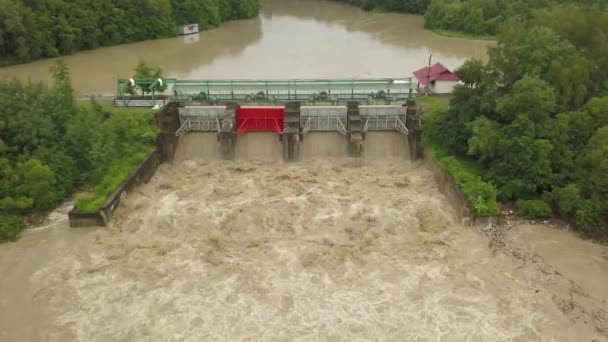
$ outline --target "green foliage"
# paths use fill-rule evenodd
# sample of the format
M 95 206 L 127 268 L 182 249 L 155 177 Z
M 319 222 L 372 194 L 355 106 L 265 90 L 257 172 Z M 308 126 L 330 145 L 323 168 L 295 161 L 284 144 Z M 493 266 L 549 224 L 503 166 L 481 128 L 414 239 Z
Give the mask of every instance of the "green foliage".
M 168 84 L 164 83 L 157 83 L 157 79 L 162 81 L 162 69 L 159 67 L 151 67 L 146 65 L 144 61 L 140 59 L 139 63 L 135 69 L 135 75 L 132 77 L 135 79 L 145 79 L 154 80 L 149 84 L 141 82 L 136 82 L 135 86 L 128 85 L 127 92 L 128 94 L 135 95 L 138 88 L 144 96 L 150 93 L 157 92 L 162 92 L 167 89 Z
M 75 203 L 74 211 L 81 213 L 94 213 L 100 209 L 108 195 L 112 193 L 121 183 L 125 181 L 136 166 L 144 160 L 152 152 L 157 133 L 156 129 L 151 124 L 151 113 L 143 114 L 137 111 L 122 110 L 118 113 L 113 113 L 112 118 L 102 123 L 98 128 L 101 139 L 91 145 L 91 164 L 97 166 L 91 170 L 89 182 L 95 184 L 92 192 L 78 197 Z
M 425 24 L 427 28 L 454 31 L 458 31 L 476 35 L 495 35 L 499 33 L 500 26 L 506 21 L 514 19 L 520 22 L 532 17 L 537 9 L 542 9 L 559 4 L 579 4 L 602 6 L 606 6 L 607 0 L 512 0 L 508 1 L 496 0 L 432 0 L 429 5 L 425 14 Z M 578 21 L 580 17 L 567 18 L 566 22 Z M 565 23 L 564 28 L 572 27 Z M 566 9 L 563 13 L 566 20 Z
M 466 85 L 470 87 L 474 87 L 482 81 L 484 74 L 484 65 L 480 60 L 476 59 L 470 59 L 465 62 L 462 66 L 455 71 L 455 73 L 462 82 Z
M 475 215 L 480 217 L 489 216 L 496 216 L 499 212 L 496 200 L 497 195 L 495 187 L 488 183 L 483 181 L 479 175 L 479 171 L 469 163 L 464 162 L 463 158 L 456 158 L 442 147 L 441 138 L 441 124 L 445 119 L 448 112 L 446 107 L 442 100 L 429 98 L 421 98 L 420 101 L 425 107 L 425 117 L 423 129 L 423 142 L 426 148 L 431 152 L 431 156 L 438 164 L 441 168 L 449 174 L 461 190 L 468 201 L 472 206 L 473 211 Z
M 33 199 L 33 207 L 36 209 L 45 209 L 51 207 L 56 200 L 53 190 L 54 176 L 53 172 L 49 166 L 45 165 L 37 159 L 30 159 L 29 161 L 23 162 L 17 164 L 15 170 L 17 177 L 17 185 L 15 192 L 27 198 Z
M 542 219 L 550 217 L 551 213 L 551 209 L 547 203 L 541 200 L 518 200 L 516 203 L 516 208 L 519 216 L 530 219 Z
M 120 185 L 124 182 L 135 168 L 152 152 L 153 148 L 147 145 L 148 154 L 144 153 L 139 153 L 117 161 L 112 162 L 99 183 L 94 187 L 92 192 L 78 197 L 75 202 L 74 211 L 78 213 L 95 213 L 100 210 L 108 196 Z
M 576 184 L 570 184 L 565 187 L 559 188 L 554 188 L 552 191 L 545 194 L 544 199 L 551 204 L 555 211 L 560 215 L 564 217 L 574 217 L 582 201 L 580 190 Z
M 110 0 L 0 0 L 0 60 L 11 60 L 15 62 L 25 62 L 41 58 L 69 54 L 82 50 L 130 42 L 174 36 L 176 24 L 199 23 L 202 29 L 214 27 L 227 20 L 247 18 L 257 15 L 259 8 L 259 0 L 138 0 L 134 1 Z
M 497 46 L 489 51 L 490 57 L 489 68 L 493 73 L 497 83 L 505 87 L 509 87 L 527 75 L 541 78 L 545 80 L 550 65 L 556 61 L 563 61 L 575 54 L 575 47 L 570 43 L 563 40 L 553 31 L 549 28 L 536 26 L 531 26 L 515 21 L 510 21 L 501 28 L 500 34 L 497 39 Z
M 15 241 L 18 237 L 20 232 L 23 230 L 24 226 L 23 218 L 15 215 L 6 215 L 0 213 L 0 241 Z
M 593 7 L 583 7 L 572 4 L 563 6 L 555 6 L 534 12 L 534 20 L 536 24 L 550 28 L 564 39 L 573 44 L 585 59 L 578 58 L 562 65 L 567 69 L 552 77 L 561 77 L 564 82 L 577 80 L 569 84 L 575 89 L 570 90 L 569 97 L 574 101 L 573 106 L 579 106 L 583 103 L 579 99 L 587 92 L 599 94 L 603 96 L 608 95 L 608 44 L 606 44 L 606 36 L 608 32 L 608 11 L 605 6 L 608 1 L 590 1 L 598 4 Z M 603 6 L 601 9 L 596 6 Z
M 182 25 L 194 23 L 198 23 L 200 29 L 207 29 L 218 26 L 222 21 L 250 18 L 256 16 L 260 8 L 259 0 L 242 0 L 238 1 L 226 0 L 171 0 L 174 20 L 178 25 Z
M 105 180 L 106 174 L 111 178 L 118 174 L 117 167 L 124 174 L 153 149 L 157 133 L 152 123 L 152 113 L 135 110 L 114 110 L 111 119 L 106 120 L 103 113 L 107 110 L 95 103 L 85 106 L 75 106 L 67 68 L 60 61 L 51 69 L 55 81 L 52 87 L 34 84 L 25 85 L 14 81 L 0 82 L 0 241 L 14 239 L 23 227 L 24 216 L 48 210 L 70 195 L 75 186 L 102 184 L 107 187 L 117 184 Z
M 451 176 L 462 191 L 467 199 L 472 205 L 474 214 L 479 217 L 490 216 L 496 216 L 499 212 L 496 200 L 496 188 L 490 184 L 483 181 L 474 171 L 452 156 L 443 156 L 439 153 L 434 153 L 433 157 L 446 172 Z
M 426 10 L 431 0 L 335 0 L 338 1 L 343 2 L 357 6 L 369 11 L 390 11 L 406 13 L 423 14 Z
M 604 83 L 608 66 L 605 44 L 608 33 L 606 10 L 570 5 L 532 11 L 539 4 L 531 3 L 529 8 L 519 8 L 526 14 L 517 20 L 507 20 L 500 29 L 496 46 L 490 50 L 490 59 L 485 66 L 476 61 L 470 61 L 457 71 L 466 84 L 455 88 L 448 111 L 425 122 L 425 137 L 458 160 L 472 159 L 478 167 L 482 178 L 498 188 L 498 199 L 517 202 L 522 215 L 530 217 L 546 217 L 552 211 L 573 223 L 580 230 L 593 235 L 606 235 L 608 224 L 608 107 L 607 88 Z M 440 11 L 431 4 L 428 11 Z M 446 1 L 447 6 L 454 6 L 454 2 Z
M 492 41 L 496 39 L 496 35 L 478 34 L 474 34 L 468 33 L 461 31 L 450 30 L 442 29 L 430 28 L 426 27 L 436 34 L 440 36 L 452 38 L 456 38 L 474 40 L 485 40 Z

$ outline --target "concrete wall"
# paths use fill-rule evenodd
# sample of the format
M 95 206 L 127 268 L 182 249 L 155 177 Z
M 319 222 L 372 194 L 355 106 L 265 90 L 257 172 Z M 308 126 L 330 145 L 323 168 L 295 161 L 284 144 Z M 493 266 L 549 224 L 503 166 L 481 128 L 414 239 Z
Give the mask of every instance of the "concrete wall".
M 454 88 L 458 83 L 457 81 L 437 81 L 434 86 L 432 90 L 433 94 L 448 94 L 452 93 Z
M 476 217 L 472 209 L 472 206 L 466 198 L 451 176 L 438 165 L 432 158 L 430 153 L 427 149 L 423 149 L 423 159 L 426 166 L 433 172 L 435 180 L 441 192 L 447 197 L 455 211 L 456 211 L 457 217 L 463 225 L 470 226 L 474 226 L 491 224 L 495 224 L 499 221 L 497 217 Z
M 85 227 L 104 226 L 105 222 L 104 218 L 101 213 L 102 212 L 88 214 L 82 213 L 76 213 L 71 210 L 68 215 L 70 227 L 74 228 L 79 227 Z
M 120 203 L 121 197 L 124 193 L 132 191 L 138 185 L 148 182 L 154 175 L 160 163 L 160 155 L 156 149 L 140 164 L 118 188 L 111 194 L 107 198 L 99 212 L 95 213 L 78 213 L 71 211 L 68 215 L 71 228 L 74 227 L 105 226 L 111 219 L 115 211 L 118 207 Z
M 157 149 L 159 152 L 161 162 L 172 162 L 176 152 L 179 139 L 177 138 L 176 133 L 180 126 L 180 123 L 178 110 L 178 106 L 172 103 L 168 105 L 156 114 L 156 123 L 160 132 L 157 141 Z
M 170 104 L 157 113 L 156 118 L 156 123 L 160 130 L 157 140 L 157 147 L 146 159 L 135 168 L 129 176 L 113 193 L 108 196 L 101 209 L 98 213 L 91 213 L 83 214 L 72 211 L 68 214 L 71 227 L 105 226 L 111 219 L 115 211 L 119 206 L 121 197 L 124 193 L 132 191 L 135 187 L 141 184 L 146 183 L 153 177 L 161 162 L 172 162 L 177 146 L 178 140 L 176 136 L 176 132 L 179 127 L 179 117 L 176 105 Z

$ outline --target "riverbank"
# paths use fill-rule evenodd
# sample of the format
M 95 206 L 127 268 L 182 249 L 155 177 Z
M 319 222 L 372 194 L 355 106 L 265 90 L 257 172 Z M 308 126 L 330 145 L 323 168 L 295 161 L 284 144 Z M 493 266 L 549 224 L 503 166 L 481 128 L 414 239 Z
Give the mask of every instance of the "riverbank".
M 443 37 L 474 40 L 495 41 L 497 36 L 489 35 L 477 35 L 464 32 L 460 31 L 449 30 L 439 29 L 429 29 L 434 33 L 438 35 Z
M 428 54 L 453 71 L 469 58 L 487 60 L 487 49 L 492 42 L 444 38 L 424 29 L 424 21 L 421 16 L 386 13 L 369 13 L 355 7 L 331 1 L 297 0 L 263 0 L 260 17 L 223 23 L 220 27 L 190 36 L 146 41 L 84 51 L 62 58 L 71 71 L 72 81 L 77 96 L 102 95 L 115 95 L 117 78 L 130 78 L 140 59 L 144 59 L 147 64 L 161 67 L 163 76 L 184 79 L 227 79 L 396 78 L 411 77 L 413 72 L 428 64 Z M 32 63 L 0 68 L 0 79 L 18 79 L 24 82 L 49 82 L 48 70 L 55 60 L 47 59 Z M 365 59 L 343 57 L 364 55 Z M 323 51 L 323 59 L 319 60 L 318 51 Z M 273 63 L 268 63 L 268 56 L 272 56 Z
M 5 4 L 3 10 L 11 14 L 11 25 L 0 25 L 0 30 L 5 32 L 0 56 L 0 60 L 22 63 L 34 61 L 43 58 L 53 58 L 95 48 L 176 36 L 176 26 L 196 23 L 201 30 L 219 26 L 222 22 L 255 17 L 259 11 L 259 0 L 222 1 L 218 0 L 192 0 L 186 1 L 160 0 L 149 6 L 139 6 L 134 3 L 111 0 L 92 0 L 85 2 L 77 2 L 58 0 L 54 2 L 52 8 L 41 4 L 18 0 Z
M 422 142 L 424 147 L 424 157 L 431 168 L 436 169 L 437 182 L 448 183 L 443 188 L 444 194 L 449 197 L 455 206 L 462 206 L 460 215 L 461 219 L 474 225 L 478 222 L 497 222 L 499 211 L 497 200 L 497 192 L 494 186 L 482 180 L 478 166 L 470 161 L 463 158 L 458 158 L 449 153 L 437 143 L 436 135 L 438 130 L 437 126 L 438 122 L 448 109 L 448 102 L 446 98 L 428 97 L 421 97 L 416 100 L 424 107 L 423 132 Z
M 75 200 L 75 209 L 80 212 L 93 211 L 100 206 L 110 192 L 130 174 L 133 168 L 146 158 L 155 147 L 157 135 L 152 110 L 113 108 L 107 104 L 101 105 L 94 102 L 74 102 L 68 76 L 69 71 L 59 63 L 54 72 L 58 75 L 52 88 L 29 84 L 25 85 L 14 82 L 0 82 L 0 98 L 7 99 L 13 97 L 22 99 L 28 106 L 24 107 L 17 101 L 6 101 L 0 110 L 0 121 L 13 123 L 5 126 L 0 139 L 0 169 L 4 182 L 0 182 L 0 193 L 4 194 L 0 201 L 0 241 L 15 241 L 25 227 L 25 223 L 53 208 L 70 196 L 78 188 L 82 194 Z M 36 130 L 27 129 L 34 122 Z M 15 121 L 14 117 L 19 117 L 21 121 Z
M 372 2 L 368 1 L 358 1 L 334 0 L 332 1 L 345 2 L 351 5 L 356 6 L 373 13 L 401 13 L 406 14 L 419 15 L 424 18 L 426 9 L 427 9 L 422 2 L 397 2 L 385 0 L 377 0 Z M 456 30 L 426 28 L 438 35 L 443 37 L 476 40 L 494 40 L 497 38 L 492 35 L 479 35 Z

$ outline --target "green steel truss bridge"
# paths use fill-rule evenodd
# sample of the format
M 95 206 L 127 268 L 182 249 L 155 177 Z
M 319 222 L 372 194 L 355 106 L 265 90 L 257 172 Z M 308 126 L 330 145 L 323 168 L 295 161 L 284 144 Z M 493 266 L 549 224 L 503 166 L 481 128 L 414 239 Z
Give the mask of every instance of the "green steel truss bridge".
M 179 80 L 171 78 L 159 79 L 139 79 L 121 79 L 117 81 L 116 105 L 129 106 L 153 106 L 161 102 L 199 103 L 254 102 L 276 103 L 293 102 L 317 102 L 334 103 L 354 101 L 364 102 L 383 101 L 390 103 L 405 101 L 413 98 L 414 84 L 411 78 L 391 79 L 303 79 L 281 80 Z

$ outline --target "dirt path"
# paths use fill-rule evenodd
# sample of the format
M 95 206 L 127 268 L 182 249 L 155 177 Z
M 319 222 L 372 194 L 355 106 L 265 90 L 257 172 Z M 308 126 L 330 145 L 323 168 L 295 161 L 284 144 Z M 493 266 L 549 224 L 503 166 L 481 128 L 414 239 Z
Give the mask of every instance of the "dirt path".
M 606 341 L 602 299 L 573 294 L 569 274 L 550 265 L 553 257 L 536 246 L 517 245 L 517 239 L 509 235 L 503 248 L 488 248 L 488 238 L 475 229 L 454 223 L 452 210 L 424 165 L 387 155 L 381 159 L 308 158 L 307 162 L 288 164 L 265 161 L 192 160 L 208 147 L 195 147 L 208 138 L 192 136 L 180 148 L 180 158 L 172 165 L 163 165 L 151 182 L 125 198 L 111 227 L 80 238 L 77 251 L 62 243 L 53 242 L 58 251 L 37 256 L 38 269 L 20 274 L 8 273 L 12 283 L 36 284 L 37 292 L 24 291 L 25 306 L 39 305 L 47 308 L 37 334 L 23 335 L 22 341 L 50 340 L 39 337 L 50 327 L 79 341 L 359 341 Z M 6 277 L 0 281 L 1 291 L 19 292 L 18 288 L 6 286 Z M 588 272 L 606 273 L 603 263 Z M 541 240 L 553 233 L 548 230 L 533 238 Z M 5 246 L 0 246 L 0 258 L 8 254 Z M 587 287 L 581 293 L 593 293 L 595 288 Z M 12 260 L 23 260 L 24 254 L 14 256 Z M 557 245 L 545 248 L 550 251 L 561 248 Z M 602 279 L 588 273 L 584 278 Z M 8 262 L 1 267 L 4 276 Z

